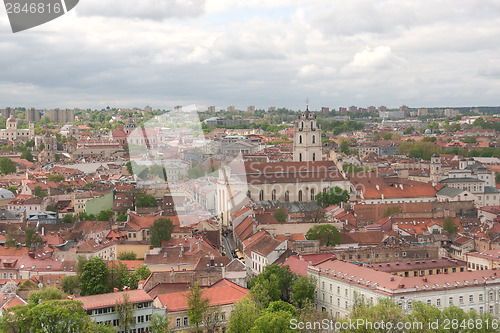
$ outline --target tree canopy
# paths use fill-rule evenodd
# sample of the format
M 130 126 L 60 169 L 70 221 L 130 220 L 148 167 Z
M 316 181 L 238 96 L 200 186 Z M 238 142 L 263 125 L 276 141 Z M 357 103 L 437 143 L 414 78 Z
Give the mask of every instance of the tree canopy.
M 341 243 L 340 233 L 335 226 L 328 224 L 322 224 L 314 226 L 307 231 L 306 236 L 307 240 L 319 240 L 322 245 L 327 246 L 331 246 L 336 245 Z
M 136 201 L 136 207 L 141 207 L 139 208 L 146 207 L 157 207 L 158 205 L 155 197 L 151 195 L 144 194 L 140 194 L 142 195 L 139 195 Z
M 341 202 L 346 202 L 349 200 L 350 196 L 347 190 L 344 190 L 337 186 L 330 188 L 325 192 L 320 192 L 320 193 L 316 195 L 316 201 L 324 207 L 327 207 L 331 205 L 335 205 L 340 203 Z
M 205 297 L 202 287 L 201 289 L 197 280 L 190 288 L 188 294 L 186 295 L 188 308 L 187 312 L 189 319 L 189 324 L 195 327 L 195 332 L 201 332 L 201 325 L 203 321 L 205 312 L 208 310 L 209 304 L 209 298 Z
M 150 238 L 151 244 L 155 247 L 160 247 L 162 242 L 162 241 L 166 241 L 170 240 L 173 229 L 173 224 L 171 220 L 167 218 L 160 218 L 155 220 L 153 224 L 150 229 Z
M 100 257 L 94 257 L 85 262 L 82 273 L 81 278 L 81 283 L 80 287 L 82 296 L 92 295 L 105 293 L 110 292 L 111 288 L 109 282 L 109 272 L 106 264 Z

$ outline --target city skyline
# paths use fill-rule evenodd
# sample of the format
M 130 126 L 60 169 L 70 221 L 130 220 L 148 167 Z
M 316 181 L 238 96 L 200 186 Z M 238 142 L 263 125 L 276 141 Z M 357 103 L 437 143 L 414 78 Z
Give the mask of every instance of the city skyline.
M 37 28 L 15 34 L 11 33 L 6 12 L 0 10 L 0 67 L 3 73 L 0 83 L 0 102 L 2 106 L 48 108 L 60 107 L 103 108 L 109 105 L 128 108 L 149 105 L 159 109 L 169 109 L 176 105 L 235 105 L 240 108 L 255 104 L 257 109 L 271 106 L 304 109 L 307 96 L 314 110 L 323 107 L 385 105 L 394 109 L 404 104 L 413 107 L 447 107 L 500 105 L 496 92 L 500 86 L 500 63 L 497 56 L 498 47 L 493 41 L 499 38 L 500 4 L 490 1 L 450 1 L 434 2 L 358 0 L 345 3 L 338 1 L 317 1 L 312 4 L 302 0 L 260 1 L 240 1 L 200 0 L 183 3 L 175 0 L 159 2 L 106 1 L 87 0 L 64 16 Z

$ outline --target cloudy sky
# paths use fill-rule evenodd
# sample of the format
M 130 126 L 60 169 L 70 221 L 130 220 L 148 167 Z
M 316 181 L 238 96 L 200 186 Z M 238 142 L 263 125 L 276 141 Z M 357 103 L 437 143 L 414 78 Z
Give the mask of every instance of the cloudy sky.
M 251 105 L 261 108 L 272 106 L 302 109 L 308 97 L 312 109 L 355 105 L 360 107 L 385 105 L 393 108 L 405 104 L 411 107 L 500 105 L 500 1 L 495 0 L 173 0 L 80 0 L 78 6 L 67 14 L 47 24 L 13 35 L 5 10 L 0 10 L 0 108 L 11 106 L 100 108 L 105 106 L 170 108 L 179 104 L 215 105 L 221 107 L 232 105 L 241 108 Z

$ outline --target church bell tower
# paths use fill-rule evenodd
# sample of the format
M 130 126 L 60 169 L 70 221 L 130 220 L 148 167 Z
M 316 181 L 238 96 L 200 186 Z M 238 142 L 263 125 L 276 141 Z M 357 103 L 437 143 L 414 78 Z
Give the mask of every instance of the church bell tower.
M 321 129 L 321 127 L 317 125 L 316 116 L 308 110 L 308 105 L 305 110 L 299 117 L 296 122 L 294 130 L 293 153 L 293 162 L 304 161 L 322 161 Z

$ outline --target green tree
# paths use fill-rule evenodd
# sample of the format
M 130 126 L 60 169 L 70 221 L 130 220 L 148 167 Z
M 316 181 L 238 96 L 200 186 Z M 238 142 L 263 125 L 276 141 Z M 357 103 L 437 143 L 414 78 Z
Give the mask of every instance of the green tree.
M 10 186 L 6 189 L 10 191 L 14 194 L 15 196 L 17 192 L 17 187 L 15 186 Z
M 323 207 L 327 207 L 331 205 L 336 205 L 340 203 L 341 202 L 346 202 L 349 200 L 350 196 L 348 192 L 349 191 L 344 190 L 337 186 L 333 187 L 335 188 L 330 188 L 325 192 L 320 192 L 320 193 L 316 195 L 316 201 L 322 205 Z
M 130 302 L 130 298 L 128 294 L 123 294 L 121 302 L 117 301 L 115 307 L 115 311 L 119 318 L 119 327 L 125 332 L 129 332 L 131 328 L 135 326 L 134 305 Z
M 65 223 L 74 223 L 75 221 L 75 217 L 71 214 L 65 214 L 63 218 L 62 217 L 62 222 Z
M 103 210 L 105 211 L 100 211 L 96 218 L 97 218 L 98 221 L 108 221 L 113 217 L 114 213 L 112 210 Z
M 249 332 L 252 333 L 290 333 L 295 332 L 291 327 L 290 323 L 293 318 L 293 316 L 288 312 L 281 310 L 276 312 L 266 311 L 256 320 L 253 327 Z
M 35 186 L 33 193 L 33 195 L 38 196 L 36 197 L 42 198 L 48 195 L 47 194 L 44 190 L 42 190 L 41 186 L 37 185 L 38 186 Z
M 201 332 L 200 325 L 203 321 L 204 316 L 209 306 L 209 299 L 204 296 L 204 291 L 200 288 L 198 280 L 190 288 L 188 294 L 186 295 L 187 299 L 187 303 L 188 307 L 187 312 L 189 319 L 190 325 L 194 326 L 195 330 L 197 333 Z
M 453 234 L 457 233 L 460 229 L 459 228 L 454 221 L 453 218 L 448 216 L 448 217 L 445 218 L 443 222 L 443 229 L 448 232 L 448 233 Z
M 254 325 L 256 320 L 259 318 L 261 311 L 257 304 L 250 296 L 246 296 L 234 305 L 233 311 L 231 313 L 229 320 L 229 332 L 234 333 L 245 333 L 249 332 Z
M 15 234 L 12 230 L 8 230 L 6 235 L 5 244 L 3 244 L 7 247 L 15 247 L 17 244 L 17 239 Z
M 76 275 L 77 276 L 73 276 L 65 275 L 62 280 L 62 284 L 63 290 L 66 294 L 75 294 L 79 293 L 80 283 L 81 285 L 80 277 Z
M 25 243 L 26 247 L 30 247 L 31 245 L 35 245 L 35 246 L 43 243 L 43 241 L 41 237 L 36 231 L 34 228 L 29 227 L 25 229 Z
M 117 288 L 118 290 L 122 290 L 124 286 L 130 287 L 129 282 L 130 284 L 131 273 L 129 273 L 127 265 L 121 262 L 113 261 L 109 270 L 109 281 L 110 289 Z
M 158 314 L 160 313 L 156 313 L 152 315 L 151 320 L 151 332 L 154 333 L 168 333 L 172 330 L 169 329 L 170 322 L 168 317 L 164 315 Z
M 64 181 L 65 180 L 65 176 L 61 174 L 49 174 L 47 178 L 49 181 L 60 182 Z
M 60 290 L 54 287 L 45 287 L 38 290 L 33 290 L 29 293 L 28 298 L 28 302 L 34 305 L 36 305 L 42 302 L 53 300 L 60 300 L 64 298 L 65 297 L 64 293 Z
M 388 132 L 384 134 L 383 137 L 384 140 L 391 140 L 393 136 L 394 135 L 390 132 Z
M 61 333 L 72 332 L 84 332 L 84 330 L 89 324 L 89 318 L 84 310 L 81 302 L 70 300 L 51 300 L 37 304 L 33 304 L 16 306 L 4 312 L 0 320 L 0 327 L 2 332 L 41 332 Z
M 116 218 L 116 221 L 123 222 L 127 221 L 127 214 L 125 213 L 121 213 L 123 214 L 119 214 Z
M 110 291 L 109 282 L 109 272 L 105 262 L 99 257 L 95 257 L 90 259 L 83 265 L 83 269 L 81 277 L 81 283 L 80 287 L 82 296 L 92 295 L 106 293 Z
M 138 281 L 142 280 L 146 280 L 151 274 L 151 272 L 147 266 L 143 264 L 144 265 L 140 265 L 134 272 L 134 273 L 132 274 L 136 276 Z
M 287 222 L 287 214 L 284 208 L 283 207 L 279 207 L 279 208 L 275 210 L 274 215 L 277 221 L 282 223 Z
M 23 152 L 22 152 L 20 157 L 21 159 L 25 159 L 29 161 L 29 162 L 33 162 L 33 156 L 29 150 L 23 150 Z
M 413 126 L 409 126 L 411 127 L 406 128 L 403 133 L 403 134 L 408 135 L 414 133 L 415 130 Z
M 347 140 L 342 140 L 340 146 L 340 151 L 345 154 L 348 155 L 349 155 L 350 152 L 349 143 Z
M 140 194 L 142 195 L 139 195 L 136 201 L 136 207 L 157 207 L 158 205 L 155 197 L 151 195 L 144 194 Z
M 129 252 L 120 252 L 117 257 L 118 260 L 137 260 L 137 256 L 135 252 L 131 251 Z
M 171 220 L 167 218 L 160 218 L 155 220 L 152 227 L 150 229 L 150 238 L 151 244 L 155 247 L 160 247 L 162 242 L 162 241 L 166 241 L 170 240 L 173 229 L 173 224 Z
M 270 302 L 282 300 L 286 302 L 290 302 L 291 298 L 290 299 L 292 284 L 296 277 L 290 270 L 289 266 L 280 266 L 273 264 L 265 267 L 263 272 L 249 281 L 248 286 L 250 289 L 251 293 L 255 298 L 255 300 L 260 302 L 265 309 Z
M 7 174 L 16 173 L 16 167 L 14 162 L 8 158 L 7 157 L 4 157 L 0 158 L 0 173 L 3 174 Z
M 297 307 L 302 308 L 306 303 L 310 302 L 310 303 L 314 302 L 315 296 L 316 285 L 316 281 L 313 277 L 309 276 L 299 276 L 293 281 L 292 288 L 292 301 Z
M 322 224 L 311 227 L 307 232 L 305 237 L 309 240 L 319 240 L 321 245 L 327 246 L 331 246 L 336 245 L 341 243 L 341 239 L 340 234 L 336 227 L 332 225 L 328 224 Z

